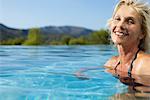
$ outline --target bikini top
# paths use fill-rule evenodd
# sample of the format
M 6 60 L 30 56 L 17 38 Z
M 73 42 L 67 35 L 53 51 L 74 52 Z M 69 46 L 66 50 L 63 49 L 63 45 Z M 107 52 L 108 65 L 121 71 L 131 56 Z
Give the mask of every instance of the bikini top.
M 138 52 L 139 54 L 140 48 L 135 54 L 135 55 L 128 70 L 128 76 L 130 77 L 125 77 L 121 78 L 126 81 L 123 83 L 130 86 L 133 86 L 133 88 L 136 86 L 143 86 L 143 84 L 137 83 L 133 81 L 135 81 L 134 78 L 133 79 L 131 74 L 133 67 L 133 62 L 136 60 L 137 56 Z M 117 68 L 120 63 L 120 60 L 116 65 L 114 69 L 116 74 L 118 73 L 116 72 L 117 70 Z M 119 78 L 120 80 L 120 75 L 116 75 L 118 76 L 115 78 Z M 135 89 L 134 88 L 134 90 L 135 90 Z
M 128 70 L 128 76 L 131 77 L 131 73 L 133 68 L 133 63 L 136 59 L 137 58 L 137 54 L 138 54 L 140 50 L 139 48 L 137 52 L 136 52 L 134 57 L 132 61 Z M 114 69 L 116 72 L 118 65 L 122 62 L 119 61 L 116 65 Z

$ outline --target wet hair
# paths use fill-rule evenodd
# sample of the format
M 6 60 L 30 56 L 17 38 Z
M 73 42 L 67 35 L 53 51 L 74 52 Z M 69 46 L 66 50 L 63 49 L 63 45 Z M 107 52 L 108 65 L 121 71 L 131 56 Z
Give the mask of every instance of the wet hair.
M 120 0 L 116 6 L 114 10 L 112 18 L 109 19 L 108 24 L 109 28 L 111 26 L 111 22 L 112 22 L 114 16 L 118 10 L 122 5 L 125 5 L 130 6 L 135 9 L 140 16 L 141 20 L 141 29 L 144 35 L 144 38 L 140 40 L 139 49 L 140 49 L 148 53 L 150 53 L 150 5 L 147 3 L 143 1 L 139 0 Z

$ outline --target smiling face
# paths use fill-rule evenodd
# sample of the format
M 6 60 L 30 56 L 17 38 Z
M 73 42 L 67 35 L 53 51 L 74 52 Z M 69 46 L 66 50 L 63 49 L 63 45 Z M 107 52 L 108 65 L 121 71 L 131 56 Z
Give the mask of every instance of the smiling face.
M 141 21 L 140 17 L 141 18 L 138 13 L 137 13 L 135 9 L 134 10 L 131 6 L 123 5 L 117 10 L 117 11 L 114 16 L 110 26 L 111 30 L 111 37 L 113 41 L 116 45 L 121 45 L 119 44 L 126 45 L 132 45 L 130 44 L 138 46 L 140 41 L 144 36 L 142 32 L 141 25 Z

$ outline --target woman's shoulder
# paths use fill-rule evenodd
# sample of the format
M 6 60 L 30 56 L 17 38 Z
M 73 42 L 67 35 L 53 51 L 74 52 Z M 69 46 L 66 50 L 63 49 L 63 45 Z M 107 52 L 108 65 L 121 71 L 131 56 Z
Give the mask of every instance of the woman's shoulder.
M 138 74 L 150 75 L 150 54 L 142 53 L 139 55 L 139 57 L 137 61 L 138 63 L 137 62 L 138 66 L 137 64 L 138 68 Z
M 146 63 L 150 64 L 150 54 L 148 54 L 143 52 L 139 55 L 139 59 L 141 63 L 142 62 L 146 64 L 148 64 Z
M 106 68 L 114 68 L 116 64 L 118 61 L 118 56 L 114 56 L 110 58 L 104 65 Z

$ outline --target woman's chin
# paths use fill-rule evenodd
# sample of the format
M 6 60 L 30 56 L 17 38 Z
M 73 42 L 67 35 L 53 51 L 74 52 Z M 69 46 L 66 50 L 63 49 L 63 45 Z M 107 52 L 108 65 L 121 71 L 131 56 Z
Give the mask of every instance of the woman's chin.
M 113 40 L 113 42 L 116 46 L 117 45 L 123 44 L 123 41 L 115 40 Z
M 125 38 L 121 38 L 117 36 L 113 36 L 112 39 L 113 43 L 117 45 L 118 44 L 124 43 L 125 42 Z

